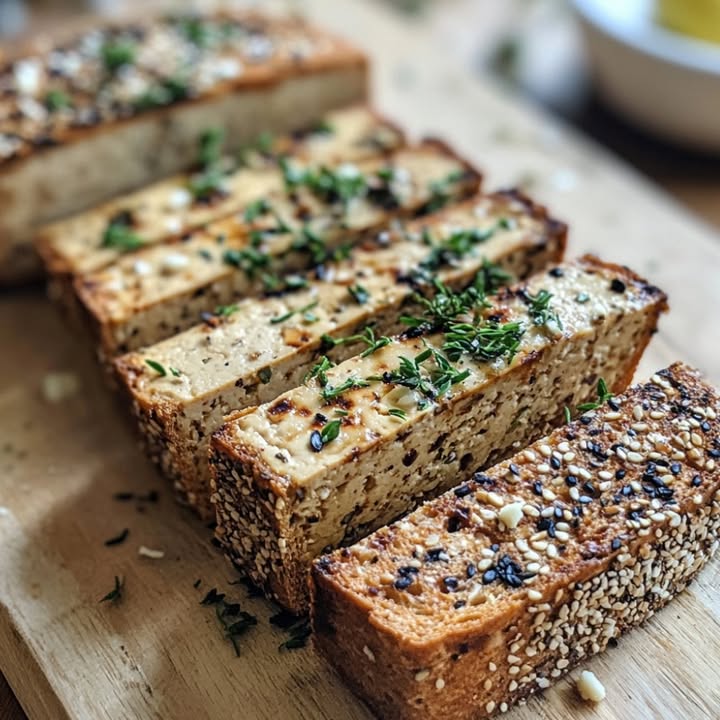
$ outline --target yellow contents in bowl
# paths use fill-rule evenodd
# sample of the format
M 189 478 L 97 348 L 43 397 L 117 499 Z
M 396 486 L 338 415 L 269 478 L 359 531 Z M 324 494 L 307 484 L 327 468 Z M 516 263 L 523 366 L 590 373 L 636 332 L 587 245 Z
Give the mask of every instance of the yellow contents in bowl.
M 720 43 L 720 0 L 658 0 L 658 17 L 661 24 L 672 30 L 710 42 Z

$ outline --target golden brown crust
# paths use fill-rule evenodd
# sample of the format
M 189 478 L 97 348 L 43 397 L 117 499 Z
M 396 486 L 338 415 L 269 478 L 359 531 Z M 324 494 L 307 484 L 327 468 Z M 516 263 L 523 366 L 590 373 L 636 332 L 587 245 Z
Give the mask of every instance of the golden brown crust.
M 315 643 L 354 689 L 382 716 L 441 718 L 453 720 L 487 717 L 550 685 L 555 679 L 663 606 L 690 582 L 717 546 L 720 518 L 720 399 L 692 368 L 677 363 L 626 394 L 563 428 L 359 544 L 316 561 L 313 573 Z M 514 502 L 524 503 L 517 527 L 502 524 L 502 513 Z M 425 557 L 416 550 L 432 534 Z M 556 457 L 557 469 L 543 467 Z

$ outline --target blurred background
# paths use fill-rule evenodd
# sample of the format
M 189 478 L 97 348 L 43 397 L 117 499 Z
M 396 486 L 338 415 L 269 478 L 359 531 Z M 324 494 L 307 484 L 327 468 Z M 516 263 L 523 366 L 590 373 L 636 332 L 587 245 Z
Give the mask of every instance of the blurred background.
M 407 18 L 408 23 L 423 24 L 442 38 L 444 47 L 481 82 L 493 81 L 540 104 L 615 152 L 713 225 L 720 227 L 720 0 L 366 0 L 387 5 Z M 75 16 L 91 13 L 113 16 L 147 6 L 156 0 L 0 0 L 0 40 L 7 53 L 26 35 L 47 30 Z M 285 5 L 294 12 L 302 12 L 303 0 L 286 0 Z M 530 191 L 534 178 L 526 177 L 524 183 Z M 189 3 L 165 2 L 175 8 Z

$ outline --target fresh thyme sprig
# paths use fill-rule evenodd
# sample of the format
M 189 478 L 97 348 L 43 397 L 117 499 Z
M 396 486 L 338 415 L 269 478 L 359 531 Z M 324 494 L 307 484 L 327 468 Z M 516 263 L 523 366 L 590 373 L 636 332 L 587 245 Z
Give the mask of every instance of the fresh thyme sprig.
M 436 278 L 433 283 L 436 293 L 429 299 L 420 294 L 415 294 L 414 299 L 424 307 L 422 317 L 412 316 L 401 316 L 400 321 L 412 328 L 422 328 L 428 330 L 441 330 L 447 327 L 460 315 L 476 315 L 481 310 L 490 306 L 484 293 L 475 286 L 471 286 L 460 292 L 456 292 L 450 289 Z
M 353 298 L 358 304 L 363 305 L 367 303 L 370 298 L 370 293 L 363 285 L 357 284 L 349 287 L 348 291 Z
M 346 208 L 351 199 L 364 195 L 367 191 L 367 179 L 356 166 L 346 163 L 334 168 L 323 166 L 316 168 L 300 168 L 286 158 L 281 158 L 280 163 L 283 172 L 286 188 L 291 192 L 302 185 L 322 200 L 330 203 L 341 202 Z
M 297 234 L 292 244 L 292 249 L 296 251 L 305 253 L 310 256 L 313 266 L 321 265 L 329 261 L 336 261 L 344 259 L 350 255 L 351 249 L 350 245 L 344 245 L 337 248 L 329 248 L 324 238 L 307 226 L 304 226 Z
M 460 169 L 448 173 L 444 178 L 432 181 L 429 185 L 431 196 L 424 209 L 427 212 L 434 212 L 447 204 L 451 197 L 452 193 L 452 186 L 465 177 L 465 170 Z
M 536 295 L 526 294 L 530 315 L 535 325 L 542 326 L 552 322 L 560 329 L 562 329 L 562 323 L 557 312 L 552 311 L 550 307 L 550 302 L 553 297 L 551 293 L 544 289 L 540 289 Z
M 146 359 L 145 363 L 162 377 L 168 376 L 168 369 L 170 373 L 174 377 L 179 377 L 183 374 L 181 371 L 171 366 L 166 369 L 162 364 L 154 360 L 150 359 Z
M 299 314 L 302 314 L 304 322 L 309 323 L 317 322 L 318 318 L 311 310 L 315 308 L 320 302 L 316 300 L 302 307 L 289 311 L 282 315 L 271 318 L 270 321 L 273 324 L 278 324 L 286 321 Z
M 371 355 L 379 349 L 388 345 L 392 342 L 392 338 L 385 336 L 376 337 L 373 326 L 367 326 L 362 333 L 341 338 L 333 338 L 326 334 L 322 335 L 322 342 L 324 347 L 330 349 L 336 346 L 354 342 L 364 342 L 367 346 L 365 350 L 360 354 L 360 357 L 367 357 Z
M 509 364 L 515 355 L 525 331 L 521 323 L 517 322 L 512 322 L 501 324 L 493 322 L 483 323 L 451 323 L 447 328 L 443 350 L 451 360 L 457 361 L 463 353 L 482 361 L 490 361 L 504 356 Z
M 306 374 L 304 381 L 306 382 L 310 379 L 317 377 L 321 387 L 325 387 L 327 384 L 327 371 L 333 367 L 334 367 L 334 363 L 329 360 L 326 356 L 322 356 L 318 363 Z
M 124 591 L 124 578 L 121 576 L 114 576 L 114 588 L 99 600 L 100 603 L 106 602 L 117 603 L 122 599 Z
M 592 401 L 578 405 L 577 410 L 582 413 L 600 408 L 600 407 L 613 398 L 613 394 L 610 392 L 604 379 L 600 378 L 597 384 L 597 401 Z
M 219 593 L 216 588 L 212 588 L 199 603 L 204 606 L 215 606 L 216 616 L 223 629 L 225 637 L 230 641 L 233 646 L 236 656 L 240 657 L 240 647 L 237 639 L 252 627 L 257 625 L 257 619 L 252 615 L 242 610 L 238 603 L 227 603 L 225 593 Z
M 224 138 L 224 131 L 219 128 L 211 128 L 204 131 L 200 138 L 199 144 L 198 163 L 203 170 L 191 178 L 189 184 L 189 189 L 196 200 L 207 200 L 214 196 L 224 194 L 223 186 L 224 174 L 220 168 Z
M 369 386 L 370 383 L 366 380 L 356 378 L 351 376 L 337 386 L 333 386 L 326 384 L 322 389 L 321 394 L 324 401 L 329 402 L 337 398 L 345 392 L 353 389 L 357 389 Z
M 311 449 L 315 452 L 319 452 L 329 443 L 336 439 L 339 435 L 342 421 L 339 418 L 328 422 L 323 426 L 321 430 L 313 430 L 310 436 L 310 443 Z
M 214 313 L 217 317 L 229 317 L 235 313 L 239 310 L 239 306 L 236 302 L 235 304 L 225 305 L 220 305 L 215 308 Z

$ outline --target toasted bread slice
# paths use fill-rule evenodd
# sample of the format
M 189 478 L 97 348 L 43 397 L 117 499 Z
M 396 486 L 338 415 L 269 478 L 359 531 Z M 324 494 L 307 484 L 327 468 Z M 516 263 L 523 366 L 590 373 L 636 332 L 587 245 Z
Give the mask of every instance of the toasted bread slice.
M 563 420 L 563 406 L 573 407 L 594 397 L 597 378 L 603 376 L 613 392 L 625 389 L 667 303 L 664 294 L 628 270 L 588 257 L 532 277 L 526 284 L 502 292 L 486 306 L 474 307 L 465 296 L 434 303 L 426 317 L 413 322 L 407 334 L 366 357 L 351 358 L 333 369 L 318 371 L 312 380 L 265 405 L 236 414 L 212 437 L 211 465 L 217 496 L 218 537 L 230 557 L 273 597 L 292 611 L 306 610 L 310 561 L 326 549 L 349 543 L 398 517 L 425 499 L 440 494 L 480 468 L 485 467 L 546 433 Z
M 325 167 L 300 169 L 292 163 L 284 165 L 285 188 L 245 207 L 245 213 L 217 222 L 175 243 L 164 243 L 127 254 L 106 268 L 76 277 L 74 287 L 103 355 L 107 358 L 154 343 L 193 326 L 202 313 L 237 300 L 239 296 L 283 289 L 285 273 L 320 265 L 354 243 L 389 225 L 391 219 L 419 214 L 453 198 L 467 197 L 477 191 L 481 176 L 438 141 L 429 141 L 383 157 Z
M 269 139 L 261 138 L 237 158 L 224 158 L 220 191 L 210 196 L 202 195 L 203 186 L 198 184 L 201 173 L 184 173 L 114 199 L 100 206 L 43 227 L 38 231 L 38 249 L 48 273 L 54 281 L 97 270 L 110 264 L 126 252 L 182 236 L 206 224 L 242 211 L 251 203 L 284 189 L 284 177 L 278 166 L 281 158 L 292 155 L 296 162 L 323 164 L 342 160 L 353 162 L 396 150 L 404 145 L 404 135 L 393 125 L 362 104 L 329 113 L 320 121 L 302 131 Z M 112 226 L 120 223 L 126 226 L 128 234 L 117 237 L 112 236 Z
M 720 529 L 720 397 L 689 367 L 678 363 L 516 454 L 356 545 L 321 558 L 314 565 L 313 620 L 316 645 L 348 683 L 383 718 L 438 720 L 466 720 L 489 717 L 545 688 L 662 607 L 685 588 L 717 548 Z
M 430 297 L 433 278 L 455 288 L 467 287 L 479 273 L 489 273 L 488 261 L 510 274 L 500 280 L 521 279 L 562 258 L 567 227 L 548 217 L 546 211 L 521 194 L 513 192 L 475 197 L 384 234 L 356 249 L 350 258 L 325 265 L 321 278 L 313 278 L 307 288 L 281 297 L 252 298 L 221 308 L 199 325 L 162 342 L 116 359 L 121 385 L 126 388 L 151 457 L 173 478 L 182 499 L 197 509 L 203 517 L 215 517 L 210 498 L 208 455 L 209 438 L 228 412 L 266 402 L 301 383 L 323 351 L 336 362 L 366 350 L 368 341 L 402 330 L 399 315 L 420 309 L 413 297 L 417 288 Z M 312 308 L 310 322 L 301 311 L 278 323 L 278 319 L 303 306 Z M 371 322 L 373 333 L 362 333 Z
M 359 50 L 296 19 L 272 19 L 257 14 L 221 13 L 190 16 L 159 17 L 94 28 L 70 39 L 32 49 L 0 68 L 0 87 L 7 89 L 0 100 L 0 241 L 0 283 L 39 270 L 30 243 L 37 227 L 189 167 L 196 157 L 196 139 L 211 117 L 214 124 L 224 128 L 231 148 L 251 142 L 261 131 L 282 132 L 305 127 L 330 110 L 367 99 L 367 61 Z

